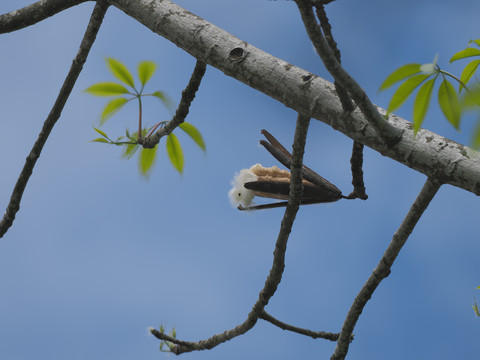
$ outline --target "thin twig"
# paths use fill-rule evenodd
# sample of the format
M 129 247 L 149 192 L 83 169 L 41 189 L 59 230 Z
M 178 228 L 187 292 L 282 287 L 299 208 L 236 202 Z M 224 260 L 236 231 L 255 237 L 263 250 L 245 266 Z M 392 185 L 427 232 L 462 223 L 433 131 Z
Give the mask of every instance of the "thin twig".
M 302 176 L 302 167 L 304 148 L 310 119 L 304 116 L 299 114 L 294 138 L 292 159 L 290 168 L 291 172 L 291 178 L 289 198 L 275 246 L 273 262 L 270 272 L 256 302 L 253 306 L 245 321 L 241 324 L 232 329 L 213 336 L 208 339 L 195 342 L 186 342 L 174 339 L 156 330 L 151 330 L 152 334 L 162 340 L 169 341 L 177 345 L 170 349 L 175 354 L 179 354 L 192 351 L 210 349 L 220 344 L 245 333 L 251 329 L 256 323 L 270 299 L 274 294 L 281 280 L 285 264 L 285 257 L 287 241 L 292 228 L 295 217 L 299 207 L 303 191 Z
M 362 167 L 363 161 L 363 144 L 354 141 L 350 162 L 351 164 L 352 180 L 352 184 L 354 188 L 348 198 L 352 199 L 357 198 L 364 200 L 368 198 L 364 184 Z M 341 64 L 341 53 L 333 36 L 332 29 L 323 4 L 317 2 L 316 7 L 316 13 L 326 40 L 328 44 L 339 64 Z M 346 90 L 335 79 L 334 83 L 336 90 L 342 105 L 343 110 L 348 113 L 352 112 L 354 110 L 355 106 Z
M 357 322 L 366 304 L 382 280 L 390 274 L 392 266 L 400 251 L 422 215 L 437 192 L 441 184 L 433 179 L 427 178 L 425 183 L 416 199 L 412 205 L 402 223 L 394 235 L 390 243 L 377 266 L 356 297 L 345 319 L 336 348 L 330 360 L 343 360 L 347 354 L 352 333 Z
M 358 142 L 354 141 L 353 144 L 352 155 L 350 160 L 351 166 L 353 191 L 346 198 L 353 199 L 359 198 L 363 200 L 369 199 L 367 195 L 363 180 L 363 171 L 362 167 L 363 163 L 363 151 L 364 145 Z
M 68 73 L 57 98 L 48 116 L 30 153 L 26 159 L 24 166 L 14 188 L 4 216 L 0 222 L 0 239 L 6 233 L 12 224 L 19 209 L 24 190 L 31 175 L 34 167 L 49 136 L 53 127 L 59 118 L 66 102 L 73 88 L 87 58 L 89 52 L 94 42 L 109 4 L 103 1 L 98 1 L 95 6 L 85 33 L 77 54 Z
M 22 29 L 37 23 L 64 10 L 90 0 L 42 0 L 15 11 L 0 15 L 0 34 L 14 31 Z
M 177 127 L 184 122 L 187 115 L 188 115 L 190 106 L 196 94 L 206 70 L 206 64 L 198 59 L 188 84 L 182 92 L 182 96 L 176 112 L 171 121 L 152 135 L 143 140 L 139 138 L 139 142 L 146 148 L 153 148 L 157 144 L 158 144 L 161 138 L 168 135 Z
M 308 35 L 328 71 L 342 86 L 348 92 L 359 108 L 369 123 L 384 140 L 386 142 L 392 145 L 398 142 L 400 134 L 394 131 L 394 129 L 383 117 L 378 111 L 376 107 L 370 100 L 365 92 L 355 80 L 345 71 L 337 60 L 332 50 L 329 46 L 316 20 L 310 1 L 304 0 L 295 0 L 298 7 Z
M 339 333 L 335 333 L 320 331 L 314 331 L 307 329 L 302 328 L 287 324 L 275 318 L 269 314 L 265 310 L 260 314 L 260 318 L 271 323 L 272 324 L 284 330 L 287 330 L 293 332 L 310 337 L 314 339 L 320 338 L 332 341 L 337 341 L 340 334 Z

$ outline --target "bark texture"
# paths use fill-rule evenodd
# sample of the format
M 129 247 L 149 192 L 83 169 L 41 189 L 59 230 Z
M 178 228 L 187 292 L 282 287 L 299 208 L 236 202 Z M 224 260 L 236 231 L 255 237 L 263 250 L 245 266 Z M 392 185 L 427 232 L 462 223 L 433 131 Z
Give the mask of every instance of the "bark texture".
M 153 31 L 169 40 L 196 58 L 220 70 L 226 74 L 266 94 L 298 112 L 328 124 L 352 139 L 377 151 L 383 155 L 391 158 L 442 183 L 447 183 L 480 195 L 480 153 L 422 128 L 414 138 L 412 123 L 394 115 L 390 115 L 387 120 L 386 131 L 399 140 L 394 144 L 388 144 L 367 122 L 361 112 L 357 109 L 350 113 L 345 113 L 335 91 L 334 85 L 328 81 L 271 55 L 241 40 L 168 0 L 109 0 L 109 2 Z M 385 115 L 385 110 L 379 107 L 379 111 Z

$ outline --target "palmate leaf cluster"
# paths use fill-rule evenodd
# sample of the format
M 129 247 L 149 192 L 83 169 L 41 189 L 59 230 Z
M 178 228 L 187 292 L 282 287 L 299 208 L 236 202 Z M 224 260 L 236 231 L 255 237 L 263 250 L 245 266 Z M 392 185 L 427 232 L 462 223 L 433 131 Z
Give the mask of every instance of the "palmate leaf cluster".
M 478 82 L 472 86 L 466 86 L 478 70 L 480 63 L 479 59 L 472 60 L 466 65 L 459 77 L 441 69 L 437 62 L 438 54 L 432 63 L 425 64 L 413 63 L 404 65 L 392 72 L 380 86 L 379 91 L 385 90 L 399 83 L 400 84 L 394 93 L 387 108 L 388 113 L 395 111 L 418 89 L 414 99 L 413 112 L 412 116 L 415 135 L 419 131 L 426 116 L 434 90 L 435 83 L 439 82 L 437 98 L 440 107 L 444 115 L 450 124 L 459 130 L 462 116 L 467 110 L 480 110 L 480 86 Z M 466 48 L 454 54 L 450 59 L 450 63 L 470 57 L 480 57 L 480 39 L 470 41 Z M 480 147 L 480 118 L 472 142 L 474 147 Z
M 139 130 L 132 133 L 126 130 L 125 135 L 113 140 L 103 131 L 94 126 L 94 130 L 102 136 L 91 141 L 105 143 L 123 147 L 122 158 L 129 159 L 135 155 L 141 147 L 141 151 L 138 157 L 138 164 L 140 173 L 145 176 L 149 175 L 156 161 L 158 145 L 151 149 L 142 147 L 138 144 L 139 136 L 139 131 L 142 138 L 150 136 L 155 129 L 165 126 L 168 121 L 161 121 L 149 128 L 142 127 L 142 97 L 151 96 L 160 100 L 162 104 L 171 110 L 173 103 L 167 94 L 160 90 L 144 94 L 144 87 L 156 71 L 157 65 L 152 61 L 141 61 L 137 67 L 137 72 L 140 88 L 136 87 L 133 75 L 123 63 L 113 58 L 105 58 L 108 69 L 119 82 L 100 82 L 88 87 L 85 91 L 91 95 L 111 98 L 103 108 L 99 121 L 100 127 L 128 103 L 133 100 L 138 100 L 139 115 L 138 122 Z M 172 132 L 167 136 L 166 145 L 166 151 L 172 165 L 178 173 L 183 173 L 184 161 L 182 148 L 177 136 Z M 194 125 L 185 122 L 178 126 L 205 152 L 206 147 L 202 135 Z

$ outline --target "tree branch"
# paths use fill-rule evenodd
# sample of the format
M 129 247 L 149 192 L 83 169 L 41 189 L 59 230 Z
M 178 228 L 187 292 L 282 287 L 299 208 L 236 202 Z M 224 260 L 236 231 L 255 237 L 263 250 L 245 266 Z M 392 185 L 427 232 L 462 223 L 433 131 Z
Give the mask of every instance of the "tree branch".
M 150 332 L 159 339 L 169 341 L 176 344 L 170 351 L 178 355 L 182 353 L 198 350 L 210 349 L 220 344 L 245 333 L 251 329 L 256 323 L 270 299 L 274 294 L 281 280 L 285 265 L 285 257 L 287 241 L 293 225 L 294 220 L 300 204 L 303 191 L 302 176 L 302 170 L 303 156 L 307 133 L 310 119 L 304 116 L 299 114 L 297 120 L 297 124 L 295 132 L 293 147 L 291 167 L 291 178 L 289 198 L 275 246 L 273 262 L 270 272 L 256 302 L 253 306 L 245 321 L 241 324 L 232 329 L 213 336 L 208 339 L 195 342 L 187 342 L 174 339 L 154 329 Z
M 351 160 L 350 158 L 352 177 L 352 184 L 354 188 L 348 197 L 351 199 L 359 198 L 365 201 L 368 197 L 364 184 L 362 167 L 363 163 L 363 144 L 354 141 L 352 151 Z M 320 3 L 321 4 L 316 4 L 316 13 L 319 20 L 321 28 L 325 36 L 328 45 L 339 64 L 341 64 L 341 54 L 332 33 L 332 29 L 327 16 L 324 5 Z M 346 90 L 335 80 L 334 82 L 335 88 L 345 112 L 349 113 L 354 110 L 355 106 Z
M 311 41 L 329 73 L 335 78 L 350 95 L 362 112 L 366 119 L 374 128 L 378 134 L 386 140 L 389 144 L 394 145 L 399 139 L 400 134 L 388 124 L 360 86 L 343 68 L 337 60 L 333 52 L 330 48 L 319 27 L 314 14 L 310 1 L 304 0 L 294 0 L 298 7 L 308 35 Z
M 146 0 L 107 0 L 112 4 L 156 33 L 166 38 L 198 59 L 222 71 L 226 74 L 275 99 L 299 113 L 322 121 L 356 141 L 367 146 L 388 157 L 441 182 L 456 186 L 480 195 L 480 153 L 422 128 L 414 137 L 412 123 L 391 114 L 386 121 L 394 134 L 400 134 L 399 140 L 393 147 L 380 137 L 358 109 L 345 115 L 332 83 L 260 50 L 193 14 L 168 0 L 164 0 L 160 3 Z M 378 108 L 382 115 L 386 113 L 385 109 Z
M 187 115 L 188 115 L 190 106 L 196 94 L 206 70 L 206 64 L 198 59 L 197 61 L 194 70 L 187 86 L 182 92 L 182 96 L 178 107 L 175 114 L 170 122 L 151 136 L 142 141 L 139 138 L 139 143 L 142 144 L 146 148 L 153 148 L 157 144 L 158 144 L 161 138 L 168 135 L 177 127 L 184 122 Z
M 437 192 L 441 184 L 429 178 L 428 177 L 418 196 L 412 205 L 402 223 L 394 235 L 379 263 L 356 297 L 348 313 L 341 331 L 334 354 L 332 355 L 331 360 L 343 360 L 347 354 L 352 333 L 357 322 L 366 304 L 382 280 L 389 275 L 393 264 L 400 251 L 422 215 Z
M 264 310 L 263 310 L 259 318 L 269 322 L 274 325 L 284 330 L 287 330 L 293 332 L 310 337 L 314 339 L 320 338 L 332 341 L 337 341 L 340 334 L 338 333 L 333 333 L 321 331 L 314 331 L 307 329 L 302 328 L 287 324 L 275 318 L 269 314 Z
M 62 11 L 87 1 L 93 1 L 91 0 L 42 0 L 18 10 L 13 11 L 2 15 L 0 15 L 0 34 L 14 31 L 22 29 L 35 24 Z
M 6 233 L 12 224 L 19 209 L 22 196 L 37 160 L 55 124 L 59 118 L 66 102 L 81 71 L 91 48 L 94 42 L 109 4 L 102 1 L 98 1 L 95 6 L 85 33 L 77 54 L 68 73 L 57 98 L 48 116 L 44 123 L 43 127 L 26 160 L 24 166 L 16 183 L 4 216 L 0 222 L 0 239 Z

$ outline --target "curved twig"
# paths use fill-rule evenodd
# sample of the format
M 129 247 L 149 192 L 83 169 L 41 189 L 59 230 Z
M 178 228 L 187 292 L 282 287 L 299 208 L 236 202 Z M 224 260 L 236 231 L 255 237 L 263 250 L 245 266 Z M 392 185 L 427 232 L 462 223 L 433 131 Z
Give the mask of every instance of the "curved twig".
M 388 124 L 378 110 L 376 106 L 372 103 L 365 92 L 360 86 L 342 67 L 335 57 L 334 52 L 330 48 L 316 20 L 310 1 L 302 0 L 295 0 L 299 10 L 308 35 L 329 73 L 335 78 L 350 95 L 357 105 L 369 123 L 373 126 L 377 133 L 391 145 L 395 144 L 399 139 L 400 134 L 394 131 L 393 127 Z
M 22 29 L 35 24 L 64 10 L 90 0 L 43 0 L 45 1 L 40 1 L 15 11 L 0 15 L 0 33 L 6 33 Z
M 168 135 L 177 127 L 184 122 L 187 115 L 188 115 L 190 106 L 196 94 L 206 70 L 206 64 L 198 59 L 186 88 L 182 92 L 182 96 L 176 112 L 171 121 L 152 135 L 143 140 L 143 146 L 146 148 L 153 148 L 157 144 L 158 144 L 161 138 Z M 142 143 L 141 139 L 138 143 Z
M 354 140 L 350 162 L 351 164 L 352 180 L 352 184 L 354 188 L 348 198 L 352 199 L 357 198 L 364 200 L 368 198 L 364 184 L 362 167 L 363 161 L 363 145 Z M 328 45 L 332 51 L 339 64 L 341 64 L 341 54 L 336 42 L 334 39 L 331 26 L 326 13 L 325 8 L 323 3 L 316 3 L 316 13 L 319 20 L 321 28 L 325 36 Z M 350 114 L 355 108 L 355 106 L 346 90 L 335 79 L 334 83 L 336 91 L 338 95 L 344 111 Z
M 232 329 L 213 336 L 208 339 L 195 342 L 187 342 L 174 339 L 152 328 L 151 333 L 159 339 L 169 341 L 176 344 L 171 350 L 175 354 L 179 354 L 192 351 L 210 349 L 220 344 L 245 333 L 251 329 L 256 323 L 270 299 L 274 294 L 281 280 L 285 264 L 285 255 L 287 242 L 297 213 L 303 192 L 302 175 L 302 168 L 303 156 L 307 133 L 310 119 L 304 116 L 299 114 L 297 120 L 297 124 L 295 132 L 291 165 L 291 181 L 289 198 L 275 246 L 273 263 L 269 274 L 256 302 L 253 306 L 245 321 L 241 324 Z
M 102 1 L 98 1 L 95 6 L 88 25 L 77 54 L 68 73 L 57 98 L 50 112 L 45 121 L 41 131 L 28 156 L 13 191 L 4 216 L 0 222 L 0 239 L 6 233 L 12 224 L 19 209 L 22 196 L 33 169 L 50 134 L 53 127 L 59 118 L 66 102 L 81 71 L 91 48 L 94 42 L 109 4 Z
M 293 332 L 310 337 L 314 339 L 320 338 L 332 341 L 337 341 L 339 337 L 340 333 L 335 333 L 320 331 L 314 331 L 307 329 L 302 328 L 287 324 L 275 318 L 269 314 L 265 310 L 260 314 L 260 318 L 271 323 L 272 324 L 284 330 L 287 330 Z M 353 335 L 352 338 L 353 341 Z
M 343 360 L 347 354 L 352 333 L 357 322 L 366 304 L 382 280 L 390 274 L 390 269 L 403 246 L 416 225 L 421 216 L 439 189 L 442 184 L 428 177 L 418 196 L 412 205 L 402 223 L 394 235 L 388 247 L 382 257 L 379 263 L 356 297 L 348 313 L 341 331 L 334 354 L 332 355 L 331 360 Z

